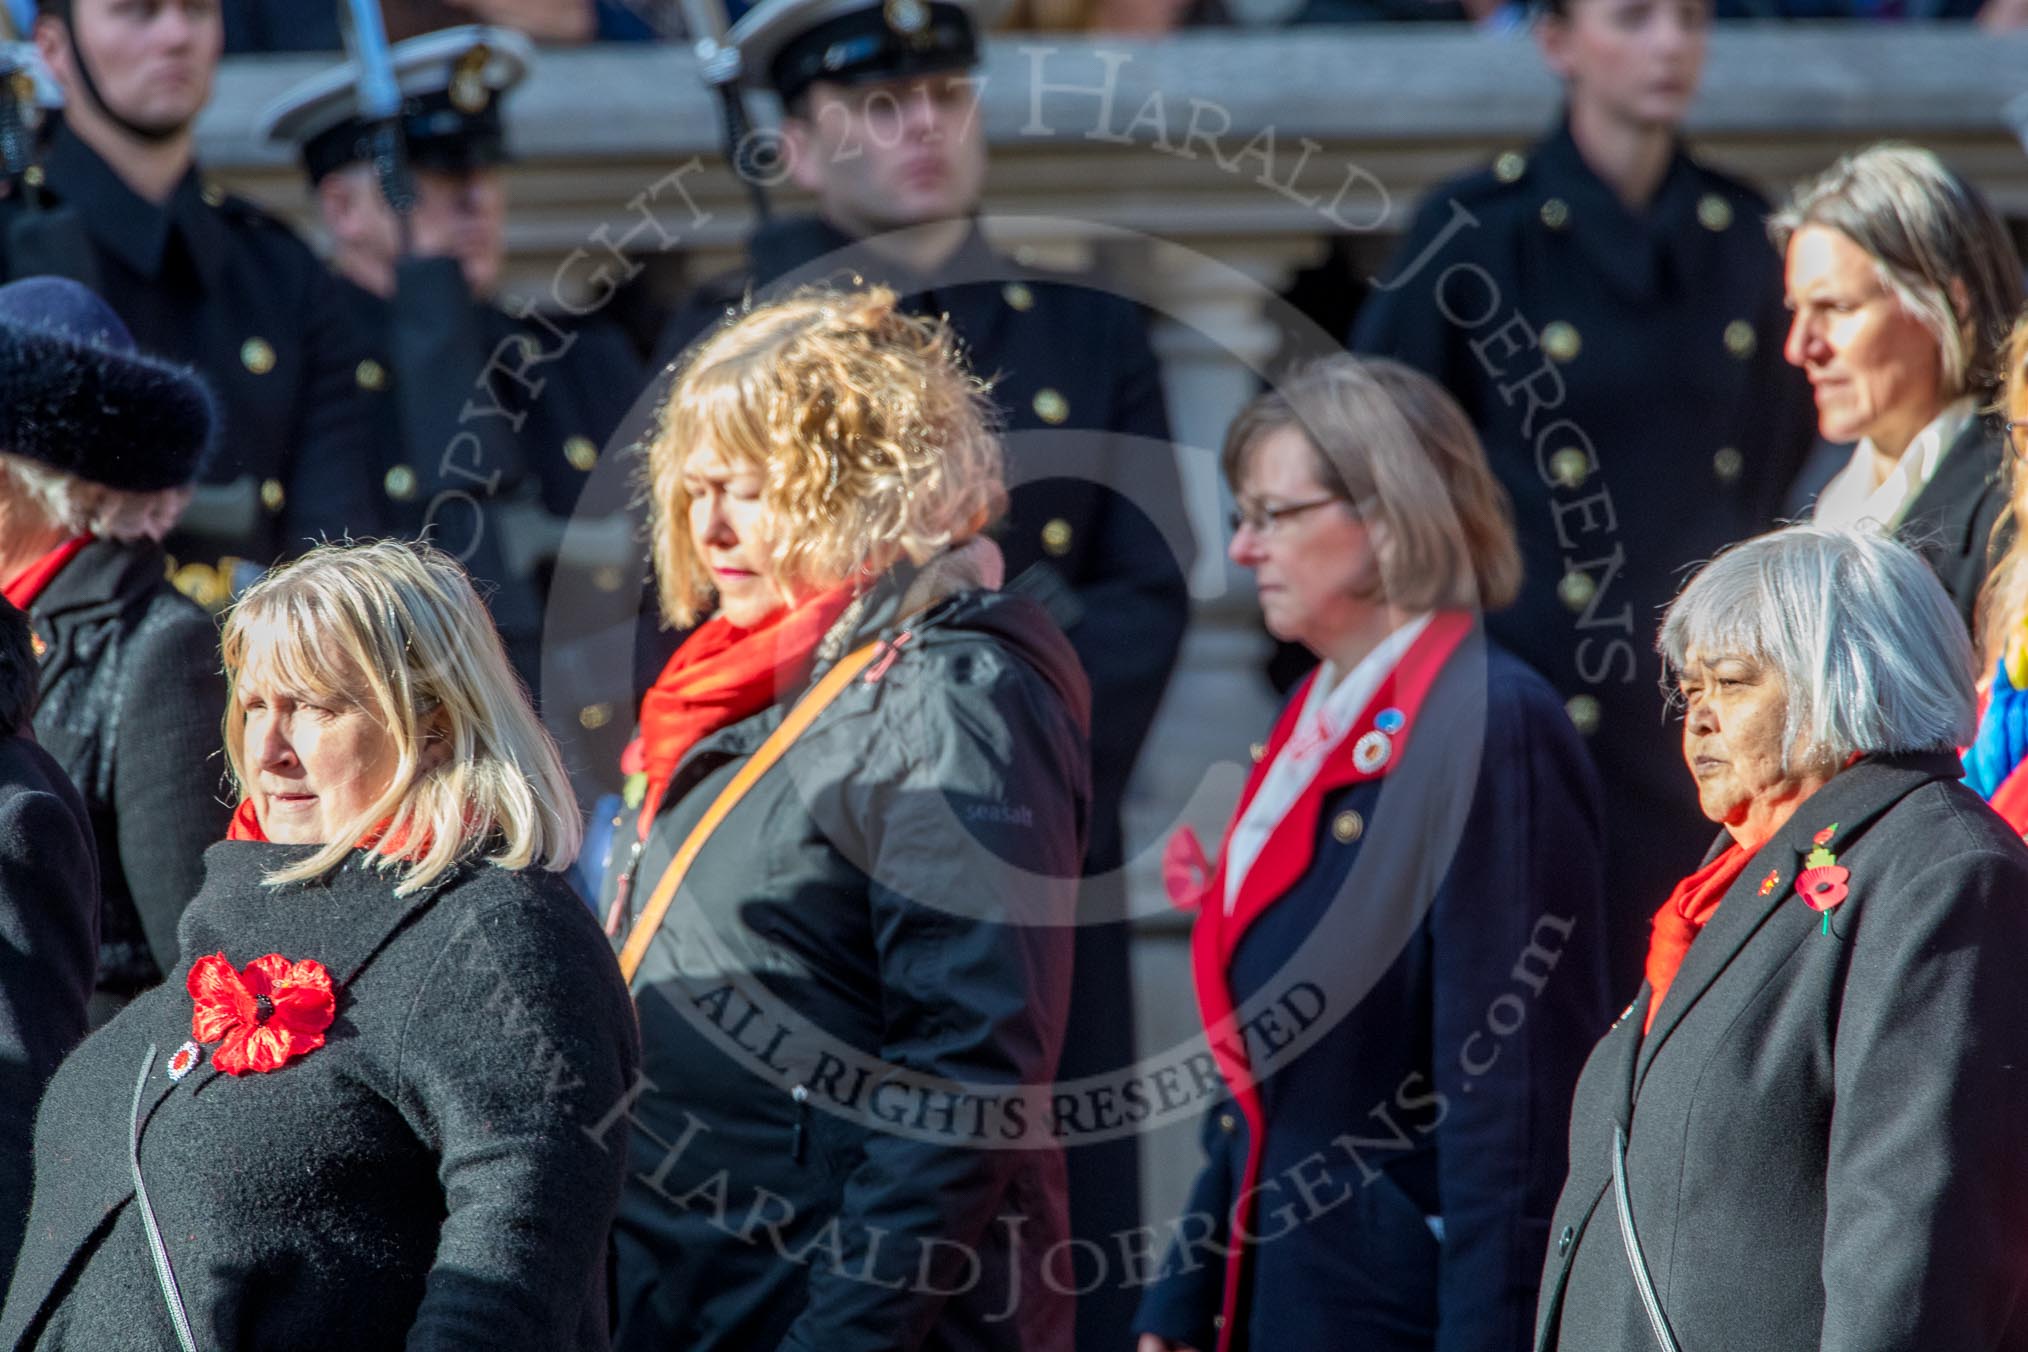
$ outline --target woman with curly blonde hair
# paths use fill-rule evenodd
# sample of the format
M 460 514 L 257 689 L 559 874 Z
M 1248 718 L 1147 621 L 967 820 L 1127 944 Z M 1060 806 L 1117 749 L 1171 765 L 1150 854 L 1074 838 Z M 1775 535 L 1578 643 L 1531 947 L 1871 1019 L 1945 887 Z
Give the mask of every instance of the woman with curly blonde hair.
M 697 345 L 678 373 L 647 454 L 654 557 L 666 617 L 688 625 L 710 610 L 645 697 L 601 902 L 640 1010 L 645 1080 L 627 1108 L 633 1161 L 617 1227 L 620 1348 L 1064 1347 L 1072 1300 L 1038 1265 L 1067 1225 L 1061 1157 L 1022 1093 L 1052 1077 L 1063 1041 L 1071 962 L 1071 918 L 1088 809 L 1088 689 L 1072 650 L 1036 603 L 999 592 L 1000 555 L 984 532 L 1005 501 L 1000 454 L 981 386 L 962 365 L 947 327 L 899 311 L 891 291 L 801 294 L 743 315 Z

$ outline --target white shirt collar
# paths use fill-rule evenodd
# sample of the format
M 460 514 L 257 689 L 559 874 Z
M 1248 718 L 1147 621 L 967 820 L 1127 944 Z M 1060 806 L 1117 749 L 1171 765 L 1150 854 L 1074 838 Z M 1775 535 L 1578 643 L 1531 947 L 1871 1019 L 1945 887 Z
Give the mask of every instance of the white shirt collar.
M 1863 439 L 1855 448 L 1846 466 L 1827 484 L 1818 499 L 1812 518 L 1818 525 L 1851 526 L 1869 521 L 1890 529 L 1896 527 L 1921 491 L 1926 487 L 1978 408 L 1978 396 L 1966 395 L 1951 402 L 1915 435 L 1903 454 L 1884 478 L 1875 478 L 1877 462 L 1872 439 Z

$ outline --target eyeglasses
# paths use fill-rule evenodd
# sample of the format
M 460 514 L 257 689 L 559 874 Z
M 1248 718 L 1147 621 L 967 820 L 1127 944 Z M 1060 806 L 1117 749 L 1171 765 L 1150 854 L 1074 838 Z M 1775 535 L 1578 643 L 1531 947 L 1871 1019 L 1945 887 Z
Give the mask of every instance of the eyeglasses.
M 1250 528 L 1258 536 L 1271 536 L 1285 519 L 1335 503 L 1347 500 L 1341 495 L 1333 494 L 1302 502 L 1273 507 L 1241 505 L 1228 515 L 1228 526 L 1235 535 L 1242 527 Z
M 2028 421 L 2019 421 L 2009 420 L 2004 425 L 2010 448 L 2015 457 L 2028 462 Z

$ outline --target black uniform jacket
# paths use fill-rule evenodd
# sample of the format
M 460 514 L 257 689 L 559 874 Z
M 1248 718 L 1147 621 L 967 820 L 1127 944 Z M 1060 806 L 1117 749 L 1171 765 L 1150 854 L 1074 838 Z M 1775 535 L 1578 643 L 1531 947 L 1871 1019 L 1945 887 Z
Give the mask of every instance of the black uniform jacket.
M 2011 530 L 1999 528 L 2011 492 L 2006 435 L 1998 419 L 1982 416 L 1967 424 L 1907 511 L 1896 533 L 1929 563 L 1966 622 L 1968 631 L 1975 627 L 1978 597 L 1992 566 L 2005 551 Z
M 976 228 L 937 277 L 912 275 L 817 218 L 791 218 L 755 235 L 749 275 L 713 283 L 671 320 L 659 349 L 663 360 L 675 357 L 751 289 L 770 297 L 802 285 L 862 281 L 892 285 L 915 312 L 948 316 L 977 375 L 994 381 L 993 397 L 1003 413 L 1010 509 L 999 535 L 1010 580 L 1039 564 L 1068 595 L 1053 607 L 1090 679 L 1092 691 L 1093 863 L 1118 862 L 1118 805 L 1177 656 L 1188 615 L 1186 577 L 1193 555 L 1157 364 L 1139 308 L 1080 277 L 1040 272 L 995 252 Z
M 1526 574 L 1518 601 L 1487 620 L 1493 636 L 1551 680 L 1586 736 L 1608 790 L 1608 889 L 1643 920 L 1694 862 L 1708 834 L 1662 708 L 1655 640 L 1662 611 L 1681 585 L 1686 567 L 1771 526 L 1814 438 L 1814 416 L 1806 381 L 1780 355 L 1786 328 L 1779 257 L 1764 233 L 1767 204 L 1754 190 L 1678 151 L 1646 212 L 1635 215 L 1588 166 L 1562 126 L 1533 148 L 1432 190 L 1354 327 L 1358 350 L 1398 358 L 1436 377 L 1463 404 L 1511 501 Z
M 1578 1086 L 1571 1125 L 1570 1176 L 1558 1205 L 1542 1290 L 1538 1347 L 1580 1352 L 1657 1347 L 1634 1280 L 1613 1183 L 1616 1135 L 1625 1133 L 1626 1209 L 1663 1315 L 1682 1349 L 1806 1348 L 1856 1352 L 2028 1349 L 2028 1163 L 2019 1141 L 2028 1112 L 2028 1062 L 2020 1052 L 2028 1015 L 2028 847 L 1959 780 L 1955 754 L 1863 758 L 1813 794 L 1749 863 L 1687 953 L 1647 1035 L 1648 988 L 1592 1053 Z M 1820 914 L 1797 892 L 1797 876 L 1820 836 L 1844 873 L 1844 898 Z
M 608 440 L 643 390 L 644 371 L 624 332 L 605 320 L 514 319 L 496 306 L 475 302 L 454 259 L 418 257 L 398 265 L 396 294 L 390 302 L 340 279 L 338 290 L 375 355 L 357 373 L 375 415 L 380 458 L 375 470 L 390 528 L 405 537 L 424 534 L 463 563 L 483 592 L 520 674 L 535 689 L 544 605 L 560 540 Z M 639 550 L 630 521 L 618 513 L 606 534 L 629 547 L 594 560 L 586 571 L 623 568 Z M 571 585 L 599 586 L 597 578 L 582 577 Z
M 585 909 L 557 876 L 470 864 L 405 899 L 362 850 L 326 880 L 270 889 L 261 876 L 306 856 L 312 847 L 224 841 L 207 853 L 205 886 L 182 922 L 183 959 L 166 983 L 128 1005 L 63 1064 L 37 1117 L 35 1194 L 25 1244 L 0 1316 L 0 1348 L 159 1351 L 177 1345 L 141 1218 L 133 1170 L 138 1167 L 200 1348 L 486 1349 L 555 1352 L 606 1347 L 605 1245 L 625 1155 L 594 1128 L 622 1099 L 638 1068 L 634 1021 L 610 953 Z M 336 1017 L 323 1044 L 270 1071 L 227 1076 L 207 1056 L 177 1082 L 166 1063 L 193 1031 L 187 977 L 194 958 L 217 952 L 239 969 L 266 954 L 324 963 L 336 988 Z
M 879 637 L 891 644 L 760 779 L 704 845 L 634 979 L 649 1088 L 632 1107 L 634 1160 L 616 1228 L 620 1298 L 616 1347 L 851 1352 L 857 1349 L 1067 1350 L 1072 1309 L 1063 1279 L 1042 1281 L 1040 1255 L 1065 1237 L 1063 1160 L 1044 1124 L 1004 1098 L 1051 1080 L 1063 1043 L 1071 964 L 1072 909 L 1088 803 L 1085 684 L 1066 641 L 1030 599 L 963 589 L 922 611 L 902 569 L 839 621 L 827 646 L 845 653 Z M 702 739 L 679 764 L 635 868 L 628 908 L 639 908 L 708 807 L 787 712 L 781 703 Z M 746 1227 L 757 1206 L 769 1236 Z
M 204 851 L 224 836 L 229 822 L 222 741 L 226 696 L 216 624 L 165 580 L 163 551 L 153 544 L 93 540 L 71 559 L 29 606 L 31 625 L 43 645 L 38 702 L 32 718 L 37 738 L 62 765 L 86 801 L 98 847 L 102 900 L 98 985 L 110 993 L 130 997 L 176 965 L 178 919 L 202 882 Z
M 24 734 L 0 737 L 0 1272 L 11 1271 L 28 1209 L 31 1179 L 31 1136 L 36 1104 L 49 1077 L 85 1033 L 98 931 L 97 862 L 84 805 L 56 762 Z
M 122 318 L 141 350 L 196 366 L 208 379 L 222 408 L 217 449 L 203 475 L 204 484 L 231 492 L 201 493 L 169 547 L 180 562 L 210 564 L 225 555 L 263 565 L 320 537 L 373 536 L 380 528 L 370 414 L 357 379 L 358 364 L 369 355 L 327 269 L 287 227 L 252 204 L 207 185 L 193 168 L 159 207 L 135 193 L 98 154 L 60 124 L 53 133 L 37 190 L 15 181 L 0 206 L 0 270 L 8 278 L 59 269 L 98 292 Z M 219 579 L 186 573 L 186 589 L 216 603 L 206 589 Z

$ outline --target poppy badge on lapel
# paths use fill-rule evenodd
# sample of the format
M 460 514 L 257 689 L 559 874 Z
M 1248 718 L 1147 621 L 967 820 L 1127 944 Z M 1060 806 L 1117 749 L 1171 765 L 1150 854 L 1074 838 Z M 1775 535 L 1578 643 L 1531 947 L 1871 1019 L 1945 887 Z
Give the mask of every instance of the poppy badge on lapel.
M 1353 748 L 1352 759 L 1355 769 L 1364 775 L 1376 772 L 1388 762 L 1392 753 L 1392 740 L 1384 731 L 1372 730 L 1359 737 Z
M 220 1043 L 211 1056 L 218 1070 L 230 1075 L 269 1072 L 323 1045 L 335 1013 L 335 992 L 328 969 L 314 959 L 292 962 L 276 952 L 256 959 L 238 971 L 221 952 L 196 960 L 185 985 L 193 1000 L 192 1036 L 198 1043 Z
M 203 1048 L 194 1041 L 186 1041 L 169 1056 L 166 1066 L 166 1075 L 172 1083 L 179 1082 L 189 1074 L 202 1060 Z

